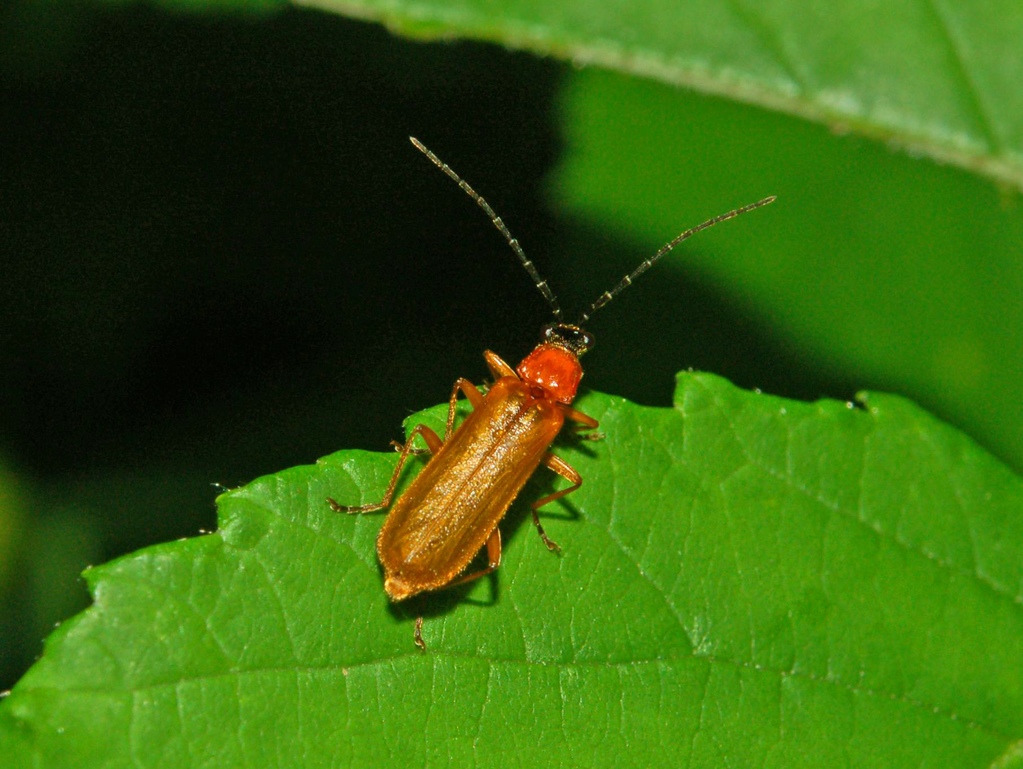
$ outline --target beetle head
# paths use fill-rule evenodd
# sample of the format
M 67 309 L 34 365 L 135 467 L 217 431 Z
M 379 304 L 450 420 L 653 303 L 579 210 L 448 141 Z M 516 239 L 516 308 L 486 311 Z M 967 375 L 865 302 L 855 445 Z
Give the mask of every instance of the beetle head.
M 544 327 L 542 331 L 543 343 L 556 345 L 569 349 L 577 358 L 594 347 L 595 341 L 594 336 L 577 325 L 561 323 L 553 323 Z

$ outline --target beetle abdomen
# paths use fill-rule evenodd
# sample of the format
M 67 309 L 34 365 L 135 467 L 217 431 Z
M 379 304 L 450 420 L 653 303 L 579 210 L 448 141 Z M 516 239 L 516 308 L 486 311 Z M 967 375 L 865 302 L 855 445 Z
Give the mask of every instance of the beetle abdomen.
M 549 400 L 534 398 L 528 385 L 513 377 L 504 377 L 494 384 L 478 408 L 472 412 L 414 480 L 392 509 L 378 537 L 377 550 L 385 571 L 385 591 L 396 601 L 420 592 L 441 588 L 457 577 L 473 559 L 539 464 L 563 425 L 564 417 L 560 408 Z

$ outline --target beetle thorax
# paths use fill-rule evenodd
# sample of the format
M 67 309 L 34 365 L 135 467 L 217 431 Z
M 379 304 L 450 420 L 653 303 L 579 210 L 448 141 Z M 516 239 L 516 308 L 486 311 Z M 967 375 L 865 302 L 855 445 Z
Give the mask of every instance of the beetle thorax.
M 544 343 L 539 345 L 521 361 L 516 371 L 523 381 L 543 391 L 545 396 L 566 405 L 570 404 L 576 395 L 583 371 L 577 355 L 566 347 L 553 343 Z

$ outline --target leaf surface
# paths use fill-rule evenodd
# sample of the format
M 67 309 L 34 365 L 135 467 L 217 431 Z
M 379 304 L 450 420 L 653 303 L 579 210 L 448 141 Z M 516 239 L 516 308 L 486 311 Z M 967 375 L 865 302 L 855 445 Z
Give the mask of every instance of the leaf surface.
M 805 404 L 744 392 L 709 374 L 681 374 L 674 409 L 651 409 L 594 392 L 579 407 L 601 420 L 604 442 L 569 442 L 557 450 L 585 476 L 583 488 L 547 511 L 546 529 L 565 549 L 560 558 L 546 552 L 520 502 L 503 525 L 506 548 L 498 578 L 438 594 L 409 609 L 388 607 L 373 548 L 380 517 L 334 515 L 323 501 L 330 494 L 349 504 L 380 498 L 395 455 L 340 452 L 317 463 L 262 478 L 219 498 L 220 531 L 207 536 L 153 547 L 87 572 L 96 604 L 53 634 L 41 659 L 0 706 L 0 738 L 9 766 L 403 766 L 416 765 L 551 766 L 922 766 L 950 767 L 1017 766 L 1023 727 L 1023 483 L 969 440 L 896 396 L 865 395 L 862 409 L 831 401 Z M 425 611 L 426 654 L 411 644 L 415 610 Z M 523 496 L 535 498 L 550 481 L 541 477 Z

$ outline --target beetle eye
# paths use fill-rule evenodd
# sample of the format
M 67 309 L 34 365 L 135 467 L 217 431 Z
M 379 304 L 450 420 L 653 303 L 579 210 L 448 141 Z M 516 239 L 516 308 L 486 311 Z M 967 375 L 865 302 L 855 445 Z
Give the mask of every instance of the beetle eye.
M 588 332 L 577 326 L 566 324 L 556 323 L 545 326 L 542 331 L 542 338 L 544 342 L 563 346 L 572 351 L 575 355 L 579 356 L 591 349 L 595 343 L 594 337 Z

